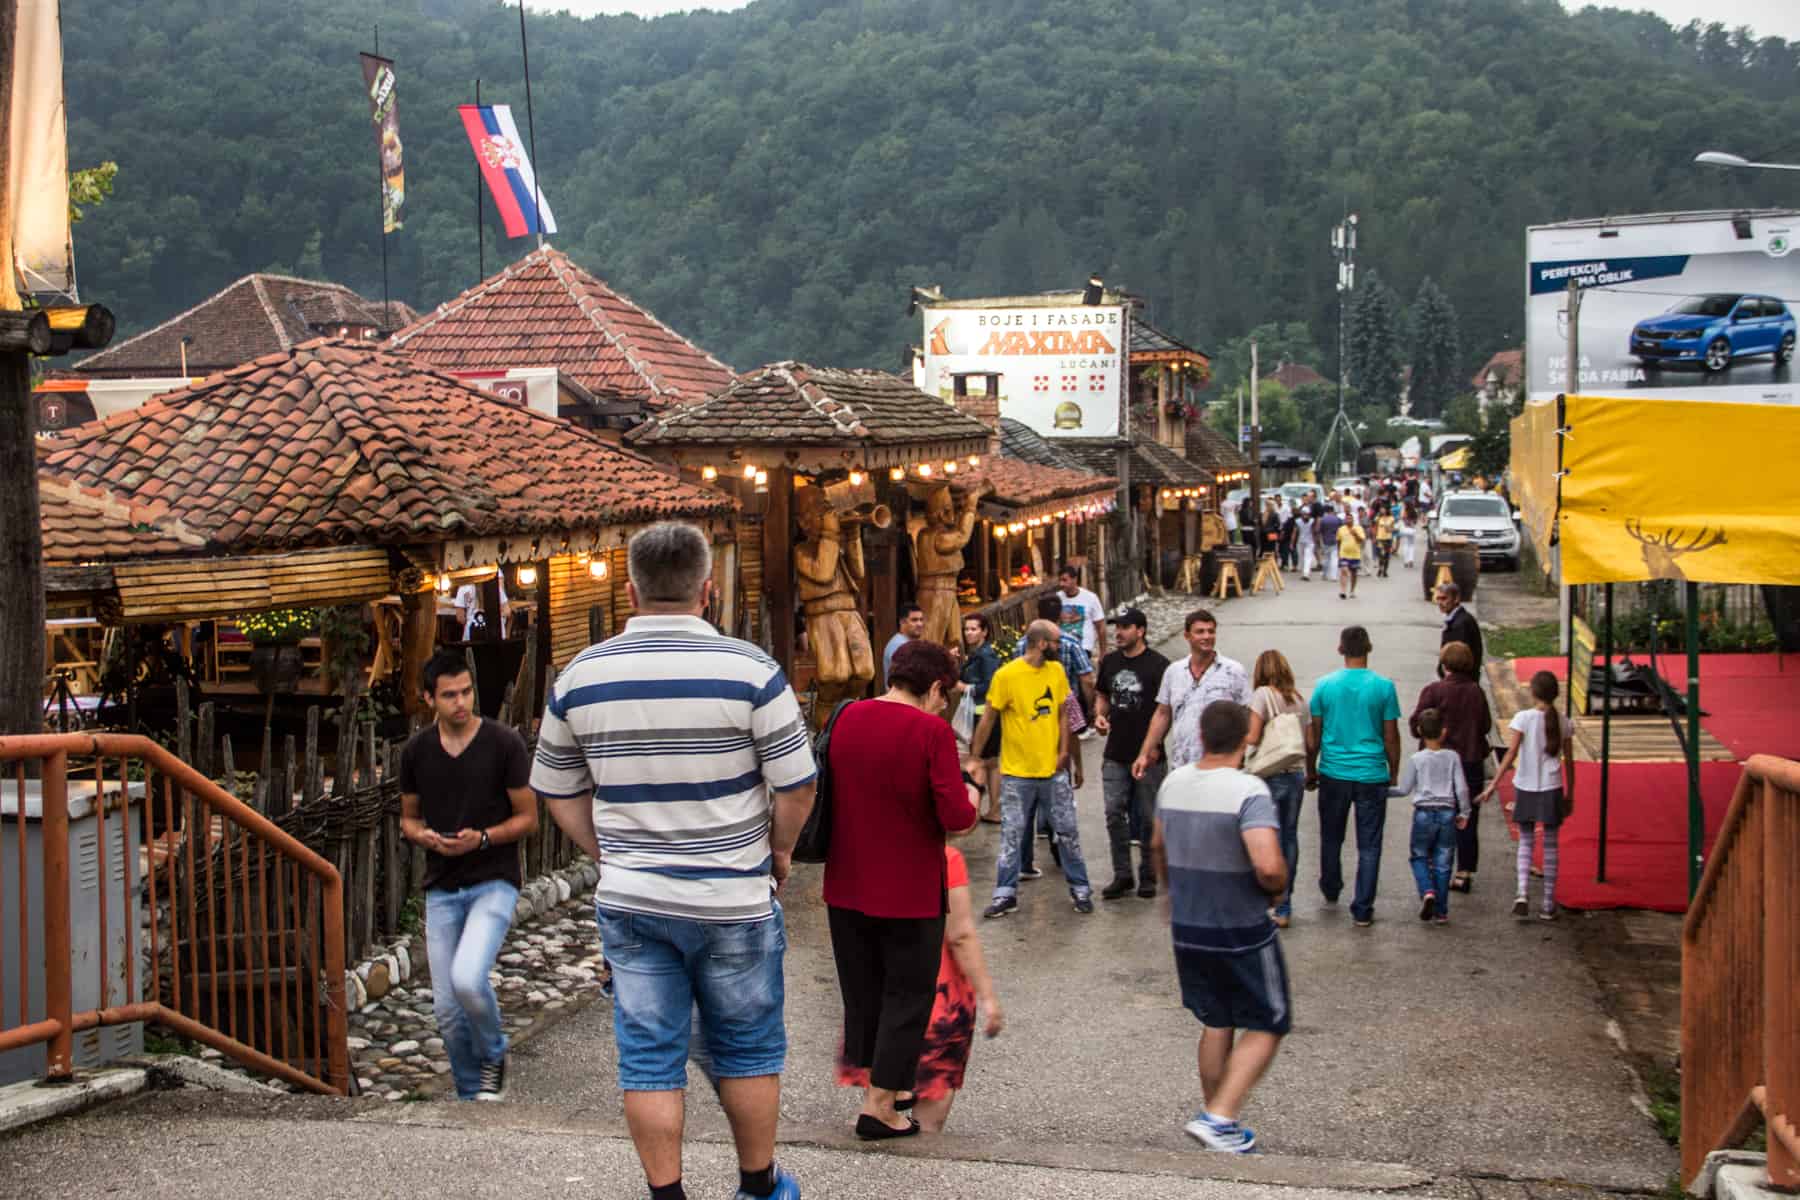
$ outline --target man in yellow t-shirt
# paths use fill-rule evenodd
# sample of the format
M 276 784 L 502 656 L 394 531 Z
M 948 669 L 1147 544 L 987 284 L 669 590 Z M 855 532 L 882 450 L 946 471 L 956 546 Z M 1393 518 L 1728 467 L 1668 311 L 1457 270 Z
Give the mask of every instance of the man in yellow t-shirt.
M 1347 511 L 1345 521 L 1338 531 L 1340 599 L 1345 597 L 1345 583 L 1348 582 L 1348 595 L 1354 598 L 1359 568 L 1366 536 L 1362 528 L 1357 524 L 1353 512 Z
M 1092 913 L 1091 891 L 1076 824 L 1074 791 L 1069 771 L 1074 738 L 1061 714 L 1071 686 L 1055 650 L 1063 634 L 1055 623 L 1039 619 L 1026 628 L 1017 658 L 998 669 L 989 686 L 987 704 L 970 746 L 984 746 L 997 720 L 1001 723 L 1000 783 L 1002 826 L 996 885 L 986 918 L 1004 917 L 1017 909 L 1022 834 L 1033 826 L 1039 805 L 1047 809 L 1076 912 Z M 965 770 L 979 778 L 981 763 L 973 758 L 965 760 Z

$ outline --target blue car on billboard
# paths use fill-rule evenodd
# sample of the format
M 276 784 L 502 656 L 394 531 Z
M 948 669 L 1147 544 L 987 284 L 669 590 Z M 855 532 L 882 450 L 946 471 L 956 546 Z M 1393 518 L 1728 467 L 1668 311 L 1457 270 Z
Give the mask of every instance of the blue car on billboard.
M 1736 293 L 1711 293 L 1686 297 L 1662 315 L 1637 323 L 1630 338 L 1630 353 L 1652 369 L 1666 363 L 1696 363 L 1717 374 L 1744 358 L 1770 355 L 1778 366 L 1790 362 L 1796 347 L 1796 319 L 1782 300 L 1762 295 Z

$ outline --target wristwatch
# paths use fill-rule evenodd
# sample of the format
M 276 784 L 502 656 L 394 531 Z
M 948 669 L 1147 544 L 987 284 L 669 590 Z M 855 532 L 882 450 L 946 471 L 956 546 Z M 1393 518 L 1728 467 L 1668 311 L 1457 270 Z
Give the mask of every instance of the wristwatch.
M 483 829 L 481 833 L 479 848 L 484 851 L 491 848 L 491 844 L 489 834 L 487 830 Z

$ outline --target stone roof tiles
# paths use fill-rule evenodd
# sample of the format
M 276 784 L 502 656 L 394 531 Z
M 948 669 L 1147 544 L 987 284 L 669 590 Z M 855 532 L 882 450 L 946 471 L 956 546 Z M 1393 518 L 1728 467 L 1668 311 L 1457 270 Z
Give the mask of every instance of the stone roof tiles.
M 627 441 L 650 450 L 686 446 L 830 446 L 859 444 L 893 446 L 979 440 L 985 443 L 990 433 L 988 427 L 897 376 L 881 371 L 826 368 L 786 360 L 745 373 L 720 393 L 699 403 L 660 413 L 627 435 Z
M 546 245 L 410 324 L 391 339 L 391 344 L 440 369 L 450 371 L 503 370 L 526 367 L 555 368 L 601 398 L 634 400 L 653 410 L 669 404 L 701 400 L 731 385 L 732 370 L 553 248 Z

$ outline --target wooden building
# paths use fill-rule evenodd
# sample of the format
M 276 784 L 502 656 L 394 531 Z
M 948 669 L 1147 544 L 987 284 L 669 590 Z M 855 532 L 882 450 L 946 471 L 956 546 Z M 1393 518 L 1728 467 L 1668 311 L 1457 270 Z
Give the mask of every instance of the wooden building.
M 623 618 L 624 545 L 636 528 L 659 519 L 682 518 L 711 529 L 727 566 L 735 501 L 717 491 L 682 482 L 664 468 L 574 425 L 473 387 L 376 344 L 317 339 L 45 440 L 39 448 L 51 600 L 65 608 L 82 603 L 99 622 L 177 624 L 271 609 L 393 599 L 405 615 L 387 661 L 402 663 L 402 696 L 418 704 L 418 670 L 432 649 L 437 627 L 435 592 L 507 571 L 515 602 L 529 604 L 538 630 L 537 682 Z

